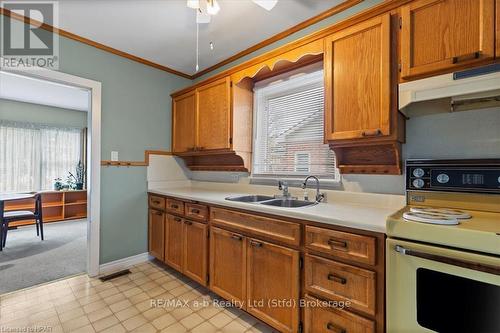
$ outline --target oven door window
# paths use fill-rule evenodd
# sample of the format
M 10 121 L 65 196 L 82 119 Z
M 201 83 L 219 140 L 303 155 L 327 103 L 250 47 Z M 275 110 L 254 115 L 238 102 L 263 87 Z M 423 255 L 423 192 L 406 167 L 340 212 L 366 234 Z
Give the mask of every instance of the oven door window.
M 417 268 L 417 322 L 423 327 L 441 333 L 471 332 L 480 333 L 500 332 L 500 290 L 499 286 L 423 268 Z

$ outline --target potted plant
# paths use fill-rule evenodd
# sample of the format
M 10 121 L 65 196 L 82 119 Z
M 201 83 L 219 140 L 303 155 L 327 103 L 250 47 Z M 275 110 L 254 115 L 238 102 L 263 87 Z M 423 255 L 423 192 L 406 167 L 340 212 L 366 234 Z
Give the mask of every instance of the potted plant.
M 70 176 L 68 178 L 68 184 L 72 184 L 71 188 L 78 190 L 82 190 L 83 189 L 85 174 L 85 172 L 82 161 L 79 161 L 76 167 L 76 176 L 69 172 Z
M 63 186 L 62 180 L 61 178 L 58 178 L 54 179 L 54 190 L 59 191 L 61 190 Z

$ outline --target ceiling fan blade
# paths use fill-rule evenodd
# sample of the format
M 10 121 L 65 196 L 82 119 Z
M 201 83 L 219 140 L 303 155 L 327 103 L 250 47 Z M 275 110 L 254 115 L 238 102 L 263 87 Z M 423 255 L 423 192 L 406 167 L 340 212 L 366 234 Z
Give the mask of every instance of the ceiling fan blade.
M 277 3 L 279 1 L 277 0 L 252 0 L 254 3 L 265 9 L 269 11 L 273 9 Z

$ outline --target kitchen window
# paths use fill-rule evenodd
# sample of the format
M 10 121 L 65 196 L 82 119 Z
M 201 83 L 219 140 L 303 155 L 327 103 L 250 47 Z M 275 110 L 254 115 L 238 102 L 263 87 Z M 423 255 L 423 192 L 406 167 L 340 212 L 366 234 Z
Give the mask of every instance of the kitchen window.
M 308 175 L 315 175 L 324 180 L 338 180 L 338 174 L 335 167 L 335 155 L 328 145 L 324 143 L 324 92 L 323 71 L 319 69 L 306 72 L 268 80 L 257 83 L 254 89 L 254 135 L 253 178 L 267 178 L 278 179 L 289 178 L 302 179 Z

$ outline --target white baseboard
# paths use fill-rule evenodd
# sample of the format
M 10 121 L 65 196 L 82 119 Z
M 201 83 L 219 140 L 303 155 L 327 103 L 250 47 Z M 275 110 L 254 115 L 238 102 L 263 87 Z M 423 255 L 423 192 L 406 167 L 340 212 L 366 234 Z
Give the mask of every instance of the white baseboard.
M 148 254 L 150 253 L 146 252 L 140 254 L 121 259 L 100 265 L 99 270 L 99 275 L 109 274 L 115 272 L 129 268 L 134 265 L 151 260 L 154 258 Z

